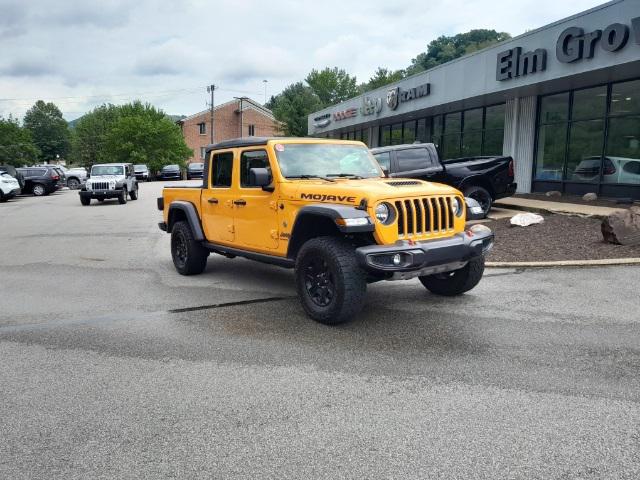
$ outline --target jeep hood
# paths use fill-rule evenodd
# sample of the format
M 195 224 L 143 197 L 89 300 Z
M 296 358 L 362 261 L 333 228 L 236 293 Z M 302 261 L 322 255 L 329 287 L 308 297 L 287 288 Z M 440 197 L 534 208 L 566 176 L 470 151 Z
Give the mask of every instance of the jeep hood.
M 362 199 L 366 198 L 370 203 L 385 200 L 391 200 L 412 197 L 460 194 L 459 191 L 447 185 L 412 179 L 394 178 L 375 178 L 371 179 L 338 179 L 334 182 L 320 180 L 304 180 L 293 182 L 285 182 L 281 183 L 283 197 L 293 201 L 338 203 L 345 204 L 359 204 Z

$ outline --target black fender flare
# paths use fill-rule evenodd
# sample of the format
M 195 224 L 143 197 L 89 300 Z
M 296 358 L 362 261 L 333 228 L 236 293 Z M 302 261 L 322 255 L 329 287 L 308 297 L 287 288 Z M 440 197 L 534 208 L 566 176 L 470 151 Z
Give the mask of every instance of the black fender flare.
M 288 256 L 292 258 L 296 256 L 298 250 L 305 241 L 318 235 L 324 235 L 340 233 L 344 234 L 373 232 L 375 228 L 373 221 L 365 210 L 362 210 L 350 205 L 332 204 L 311 204 L 303 207 L 299 210 L 295 218 L 291 231 L 289 242 Z M 340 225 L 335 221 L 340 218 L 365 218 L 369 219 L 369 223 L 365 225 L 350 226 Z M 326 232 L 323 231 L 330 227 L 330 231 Z
M 172 201 L 169 207 L 168 218 L 167 233 L 171 233 L 175 220 L 175 212 L 179 211 L 183 212 L 189 224 L 193 234 L 194 240 L 199 241 L 204 241 L 205 239 L 199 216 L 195 207 L 191 202 L 183 201 Z

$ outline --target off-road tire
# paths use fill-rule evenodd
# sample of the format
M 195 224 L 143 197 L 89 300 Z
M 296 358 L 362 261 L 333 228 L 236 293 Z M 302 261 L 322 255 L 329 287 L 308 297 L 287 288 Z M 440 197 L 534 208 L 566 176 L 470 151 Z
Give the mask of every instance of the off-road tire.
M 127 190 L 125 189 L 123 189 L 121 194 L 118 197 L 118 202 L 121 204 L 126 204 L 127 202 Z
M 129 194 L 131 200 L 137 200 L 139 195 L 138 194 L 138 186 L 136 182 L 133 189 Z
M 67 180 L 67 185 L 69 188 L 70 189 L 74 190 L 79 188 L 81 184 L 81 182 L 77 179 L 72 177 Z
M 364 273 L 357 263 L 354 251 L 354 247 L 342 239 L 333 237 L 318 237 L 304 243 L 296 258 L 295 274 L 297 290 L 302 306 L 309 317 L 323 324 L 330 325 L 336 325 L 347 321 L 359 313 L 364 304 L 367 284 Z M 318 287 L 312 283 L 313 262 L 322 262 L 327 270 L 326 279 L 332 286 Z M 317 293 L 318 289 L 327 289 L 332 288 L 331 298 L 326 305 L 320 305 L 313 297 L 312 290 Z
M 454 296 L 462 294 L 474 288 L 479 282 L 483 275 L 485 259 L 481 256 L 468 262 L 466 266 L 458 270 L 451 272 L 418 277 L 425 288 L 435 294 L 445 296 Z
M 183 275 L 194 275 L 202 273 L 206 267 L 209 252 L 194 239 L 193 234 L 187 221 L 178 221 L 173 226 L 171 233 L 171 252 L 174 265 L 177 271 Z
M 0 203 L 3 203 L 8 201 L 8 196 L 5 196 L 0 190 Z
M 90 197 L 85 197 L 81 196 L 80 198 L 81 204 L 84 206 L 86 206 L 90 205 L 91 199 Z
M 46 188 L 44 185 L 40 184 L 34 184 L 32 188 L 32 192 L 34 196 L 42 196 L 46 195 Z
M 470 186 L 464 189 L 464 196 L 467 197 L 472 198 L 477 201 L 481 206 L 483 210 L 483 218 L 486 218 L 490 211 L 493 203 L 493 199 L 489 191 L 484 188 L 480 186 Z

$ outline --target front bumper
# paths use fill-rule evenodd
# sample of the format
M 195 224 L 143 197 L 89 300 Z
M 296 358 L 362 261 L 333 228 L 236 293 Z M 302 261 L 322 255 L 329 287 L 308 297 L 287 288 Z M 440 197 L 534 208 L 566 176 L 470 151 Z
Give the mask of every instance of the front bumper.
M 400 241 L 393 245 L 373 245 L 356 248 L 356 258 L 361 267 L 370 272 L 392 279 L 405 279 L 455 270 L 463 267 L 468 261 L 486 254 L 493 246 L 494 234 L 489 231 L 474 232 L 469 230 L 448 238 L 419 242 Z
M 122 193 L 122 189 L 117 189 L 113 190 L 109 189 L 110 190 L 83 190 L 79 191 L 80 197 L 85 198 L 95 198 L 93 199 L 102 198 L 115 198 L 120 197 Z

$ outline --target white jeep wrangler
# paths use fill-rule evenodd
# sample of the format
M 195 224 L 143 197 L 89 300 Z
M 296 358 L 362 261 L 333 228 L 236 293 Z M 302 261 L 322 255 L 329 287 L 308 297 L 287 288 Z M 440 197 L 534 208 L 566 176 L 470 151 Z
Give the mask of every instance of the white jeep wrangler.
M 120 204 L 126 204 L 128 196 L 132 201 L 138 199 L 138 184 L 134 172 L 133 165 L 128 163 L 111 163 L 107 164 L 97 164 L 92 166 L 90 174 L 86 182 L 79 192 L 80 198 L 82 205 L 89 205 L 93 197 L 101 202 L 108 198 L 117 198 Z

